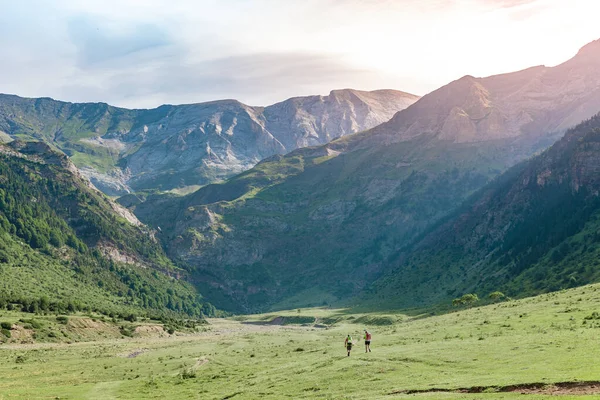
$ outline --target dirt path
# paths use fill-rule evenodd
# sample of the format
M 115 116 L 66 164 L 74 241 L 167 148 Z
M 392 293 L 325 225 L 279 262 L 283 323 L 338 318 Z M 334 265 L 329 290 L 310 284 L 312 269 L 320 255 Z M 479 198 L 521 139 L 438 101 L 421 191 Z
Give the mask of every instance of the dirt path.
M 448 389 L 437 388 L 418 390 L 400 390 L 389 393 L 390 395 L 403 394 L 445 393 L 463 393 L 467 394 L 490 393 L 513 393 L 543 395 L 554 395 L 558 396 L 565 395 L 591 395 L 600 394 L 600 381 L 588 381 L 586 382 L 563 382 L 548 384 L 550 383 L 536 383 L 502 386 L 477 386 L 468 388 Z

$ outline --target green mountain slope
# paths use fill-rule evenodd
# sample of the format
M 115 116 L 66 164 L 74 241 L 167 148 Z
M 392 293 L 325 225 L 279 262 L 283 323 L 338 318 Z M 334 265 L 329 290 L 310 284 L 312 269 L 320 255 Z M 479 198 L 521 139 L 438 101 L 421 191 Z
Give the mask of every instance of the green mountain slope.
M 201 316 L 204 302 L 195 289 L 181 279 L 186 273 L 172 264 L 153 237 L 153 233 L 126 210 L 112 202 L 81 178 L 76 169 L 64 155 L 53 151 L 43 143 L 12 142 L 10 146 L 0 145 L 0 278 L 0 305 L 17 304 L 26 309 L 46 308 L 65 309 L 94 309 L 105 313 L 118 312 L 147 312 L 157 315 L 162 313 Z M 209 311 L 213 308 L 206 304 L 204 311 Z
M 416 306 L 440 301 L 469 292 L 485 294 L 498 289 L 512 296 L 523 296 L 596 282 L 600 279 L 600 162 L 600 115 L 567 132 L 566 136 L 541 155 L 512 169 L 476 194 L 456 213 L 431 230 L 396 258 L 395 267 L 368 290 L 373 303 L 408 306 Z
M 326 147 L 302 149 L 285 156 L 266 160 L 253 169 L 222 184 L 210 185 L 182 198 L 171 196 L 151 196 L 134 210 L 143 221 L 161 229 L 161 237 L 172 257 L 180 259 L 194 269 L 194 280 L 204 293 L 222 307 L 249 310 L 271 306 L 285 300 L 280 306 L 320 305 L 352 296 L 379 276 L 386 266 L 388 258 L 418 233 L 459 205 L 465 198 L 509 166 L 539 149 L 544 144 L 499 140 L 482 143 L 440 143 L 437 139 L 425 136 L 401 143 L 342 151 L 332 150 L 341 143 L 335 142 Z M 346 140 L 344 146 L 351 147 Z
M 43 141 L 52 145 L 68 154 L 76 165 L 92 167 L 104 172 L 113 167 L 118 160 L 118 150 L 106 147 L 102 148 L 85 142 L 86 139 L 104 135 L 109 132 L 127 131 L 133 128 L 136 115 L 135 111 L 110 106 L 103 103 L 69 103 L 57 101 L 49 98 L 30 99 L 7 95 L 0 95 L 0 131 L 18 139 Z

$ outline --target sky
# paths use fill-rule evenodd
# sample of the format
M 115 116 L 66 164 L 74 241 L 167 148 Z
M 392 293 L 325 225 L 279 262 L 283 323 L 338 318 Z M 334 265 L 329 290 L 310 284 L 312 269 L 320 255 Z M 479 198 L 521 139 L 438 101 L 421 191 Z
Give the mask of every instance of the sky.
M 600 1 L 592 0 L 140 0 L 0 0 L 0 92 L 30 97 L 46 97 L 75 102 L 102 102 L 130 108 L 149 108 L 164 104 L 181 104 L 233 98 L 251 105 L 267 105 L 295 96 L 325 94 L 334 89 L 351 88 L 364 90 L 395 89 L 422 95 L 464 75 L 485 76 L 522 69 L 537 65 L 556 65 L 574 56 L 580 47 L 600 37 Z

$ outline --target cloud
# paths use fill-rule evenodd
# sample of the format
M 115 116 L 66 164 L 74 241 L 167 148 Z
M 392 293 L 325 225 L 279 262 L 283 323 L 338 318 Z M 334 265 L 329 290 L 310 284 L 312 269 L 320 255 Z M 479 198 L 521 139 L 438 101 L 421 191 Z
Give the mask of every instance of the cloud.
M 61 94 L 69 98 L 92 96 L 107 99 L 111 99 L 120 104 L 130 106 L 154 106 L 158 99 L 173 103 L 199 102 L 225 98 L 235 98 L 254 105 L 266 105 L 290 97 L 290 87 L 294 87 L 295 95 L 321 93 L 324 87 L 333 88 L 350 86 L 356 82 L 363 82 L 375 78 L 371 71 L 351 68 L 339 61 L 335 56 L 309 53 L 297 53 L 275 54 L 264 53 L 233 56 L 200 61 L 191 63 L 180 57 L 167 58 L 142 68 L 132 67 L 125 70 L 121 69 L 105 75 L 102 80 L 95 79 L 85 79 L 63 87 Z
M 267 104 L 297 95 L 326 94 L 332 89 L 343 87 L 362 89 L 392 88 L 423 94 L 465 74 L 484 76 L 543 64 L 552 65 L 566 60 L 582 45 L 598 37 L 596 16 L 600 6 L 587 0 L 395 0 L 87 0 L 0 0 L 0 91 L 34 97 L 47 96 L 73 101 L 103 101 L 123 106 L 150 107 L 165 103 L 197 102 L 225 98 L 235 98 L 249 104 Z
M 77 49 L 77 57 L 80 67 L 85 68 L 98 64 L 117 61 L 118 59 L 157 51 L 174 44 L 168 34 L 158 25 L 149 23 L 130 25 L 109 23 L 110 21 L 85 15 L 71 18 L 68 23 L 68 30 L 71 41 Z
M 485 3 L 488 3 L 496 7 L 503 8 L 512 8 L 530 4 L 535 3 L 539 0 L 481 0 Z

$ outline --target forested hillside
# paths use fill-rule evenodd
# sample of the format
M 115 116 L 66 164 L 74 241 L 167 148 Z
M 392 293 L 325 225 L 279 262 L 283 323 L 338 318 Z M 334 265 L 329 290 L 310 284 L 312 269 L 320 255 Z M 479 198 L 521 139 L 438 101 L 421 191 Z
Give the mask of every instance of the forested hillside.
M 111 201 L 80 177 L 76 169 L 64 155 L 52 151 L 47 145 L 40 143 L 13 142 L 10 146 L 0 145 L 0 285 L 0 307 L 15 306 L 34 311 L 38 309 L 68 310 L 93 309 L 104 313 L 125 312 L 196 316 L 214 311 L 190 285 L 183 278 L 186 272 L 175 266 L 165 255 L 151 230 L 142 225 L 134 216 Z

